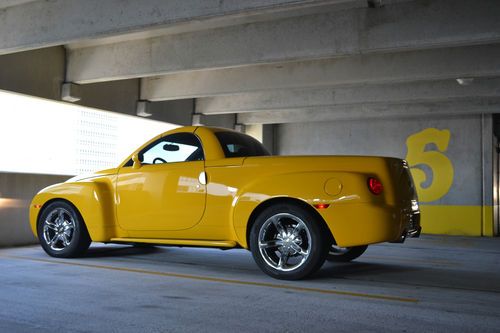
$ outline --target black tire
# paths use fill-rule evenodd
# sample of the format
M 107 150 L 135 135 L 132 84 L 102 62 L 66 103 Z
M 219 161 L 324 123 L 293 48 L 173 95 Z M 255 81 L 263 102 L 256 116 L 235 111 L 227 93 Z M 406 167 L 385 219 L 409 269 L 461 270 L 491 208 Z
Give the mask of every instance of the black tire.
M 326 259 L 332 262 L 349 262 L 357 258 L 363 254 L 366 250 L 368 246 L 366 245 L 361 246 L 349 247 L 344 248 L 333 245 L 330 248 L 328 255 Z
M 80 257 L 86 252 L 90 245 L 91 241 L 89 234 L 82 217 L 76 209 L 70 204 L 64 201 L 54 201 L 44 208 L 39 217 L 37 225 L 37 232 L 40 244 L 47 254 L 53 257 L 62 258 Z
M 325 261 L 329 246 L 329 242 L 324 229 L 323 222 L 308 211 L 298 206 L 287 204 L 279 204 L 267 208 L 258 216 L 250 231 L 250 248 L 255 261 L 262 271 L 274 278 L 288 280 L 298 280 L 309 276 L 317 271 Z

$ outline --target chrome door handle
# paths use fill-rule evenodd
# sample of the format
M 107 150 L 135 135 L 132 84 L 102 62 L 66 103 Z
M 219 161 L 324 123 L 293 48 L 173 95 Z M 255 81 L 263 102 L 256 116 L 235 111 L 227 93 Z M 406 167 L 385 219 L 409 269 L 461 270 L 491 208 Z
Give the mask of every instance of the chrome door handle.
M 198 179 L 200 184 L 205 185 L 207 184 L 207 176 L 206 171 L 205 173 L 204 171 L 200 173 Z

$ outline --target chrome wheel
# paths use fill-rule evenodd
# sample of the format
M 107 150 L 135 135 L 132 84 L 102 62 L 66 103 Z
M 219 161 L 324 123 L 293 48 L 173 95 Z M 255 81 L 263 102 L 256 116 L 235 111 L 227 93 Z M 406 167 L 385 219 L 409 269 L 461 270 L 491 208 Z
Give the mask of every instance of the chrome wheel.
M 48 213 L 43 223 L 43 239 L 52 251 L 61 251 L 71 245 L 74 236 L 76 225 L 75 221 L 70 212 L 63 208 L 57 208 Z
M 250 249 L 257 265 L 267 274 L 274 278 L 290 280 L 298 280 L 309 276 L 317 271 L 325 261 L 331 241 L 321 219 L 306 207 L 302 207 L 298 204 L 286 203 L 279 203 L 270 206 L 261 211 L 252 225 L 249 236 Z
M 305 263 L 311 252 L 311 235 L 307 226 L 301 219 L 294 215 L 287 213 L 278 213 L 268 218 L 261 227 L 258 236 L 258 245 L 259 251 L 266 264 L 279 271 L 287 272 L 295 270 L 300 267 Z
M 72 204 L 61 200 L 57 200 L 47 205 L 43 208 L 38 217 L 37 228 L 37 235 L 41 245 L 45 252 L 51 256 L 61 258 L 68 258 L 82 256 L 90 246 L 91 239 L 83 219 L 78 210 Z

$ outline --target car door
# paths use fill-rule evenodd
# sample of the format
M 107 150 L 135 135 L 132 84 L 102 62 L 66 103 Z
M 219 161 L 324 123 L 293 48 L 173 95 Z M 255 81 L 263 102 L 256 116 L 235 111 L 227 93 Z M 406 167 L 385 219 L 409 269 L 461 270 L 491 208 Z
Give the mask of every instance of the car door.
M 128 163 L 119 170 L 116 185 L 117 217 L 119 225 L 127 231 L 136 231 L 128 234 L 138 237 L 142 236 L 140 231 L 157 231 L 182 230 L 190 228 L 199 223 L 204 213 L 206 197 L 206 185 L 204 179 L 204 163 L 203 150 L 199 140 L 193 133 L 175 133 L 159 139 L 142 149 L 137 156 L 140 162 L 133 165 Z

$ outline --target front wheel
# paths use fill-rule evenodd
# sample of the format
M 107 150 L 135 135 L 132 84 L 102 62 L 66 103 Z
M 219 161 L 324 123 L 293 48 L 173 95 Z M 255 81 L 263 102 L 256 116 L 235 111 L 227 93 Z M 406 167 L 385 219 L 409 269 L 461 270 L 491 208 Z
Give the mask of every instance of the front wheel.
M 351 247 L 340 247 L 335 245 L 331 245 L 328 255 L 326 259 L 333 262 L 349 262 L 357 258 L 363 254 L 366 250 L 368 246 L 367 245 Z
M 63 201 L 57 201 L 48 205 L 42 212 L 39 218 L 37 229 L 38 237 L 41 245 L 47 254 L 54 257 L 64 258 L 75 257 L 83 255 L 90 246 L 91 240 L 82 218 L 76 209 L 68 203 Z
M 286 204 L 280 204 L 266 209 L 258 216 L 251 230 L 250 237 L 250 247 L 254 258 L 258 266 L 267 274 L 277 279 L 295 280 L 307 277 L 319 269 L 324 262 L 328 251 L 328 242 L 322 227 L 322 221 L 308 211 L 297 206 Z

